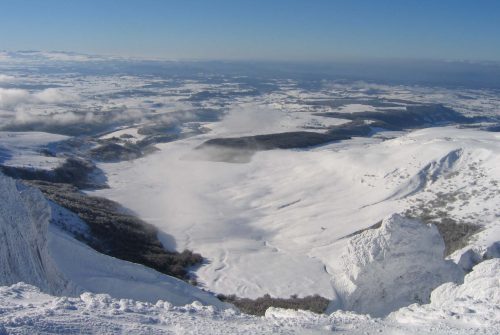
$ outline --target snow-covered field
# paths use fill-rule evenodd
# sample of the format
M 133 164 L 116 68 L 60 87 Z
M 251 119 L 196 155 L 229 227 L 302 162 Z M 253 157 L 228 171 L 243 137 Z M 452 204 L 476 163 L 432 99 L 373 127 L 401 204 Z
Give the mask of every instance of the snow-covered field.
M 498 91 L 322 81 L 313 85 L 294 80 L 202 75 L 184 76 L 126 74 L 128 67 L 108 74 L 96 74 L 94 70 L 52 74 L 48 70 L 27 72 L 23 67 L 37 68 L 49 62 L 109 62 L 99 58 L 60 53 L 27 54 L 30 61 L 0 61 L 0 164 L 7 167 L 51 170 L 64 163 L 67 156 L 84 154 L 89 147 L 109 142 L 131 147 L 160 134 L 168 137 L 139 158 L 108 163 L 94 162 L 103 172 L 109 187 L 85 193 L 109 198 L 160 230 L 159 238 L 167 249 L 182 251 L 186 248 L 201 254 L 207 262 L 190 270 L 196 277 L 198 288 L 140 265 L 105 256 L 73 238 L 68 230 L 90 235 L 89 227 L 71 212 L 47 200 L 40 192 L 0 173 L 0 286 L 0 334 L 101 333 L 174 334 L 316 334 L 336 332 L 354 334 L 496 334 L 500 325 L 500 133 L 467 126 L 437 124 L 432 127 L 378 133 L 303 149 L 273 150 L 248 152 L 248 159 L 234 163 L 212 159 L 213 152 L 198 146 L 211 139 L 302 131 L 323 133 L 350 120 L 331 117 L 324 113 L 345 113 L 343 117 L 371 112 L 398 112 L 418 103 L 439 103 L 470 117 L 487 118 L 488 124 L 498 124 L 500 96 Z M 273 297 L 320 295 L 331 300 L 326 315 L 270 308 L 262 318 L 241 314 L 213 297 L 219 293 L 254 298 L 269 294 Z
M 53 169 L 61 164 L 63 160 L 57 157 L 53 157 L 43 154 L 42 149 L 46 149 L 50 144 L 65 140 L 67 136 L 53 134 L 41 132 L 0 132 L 0 163 L 9 166 L 14 166 L 27 167 L 41 169 Z
M 110 188 L 95 192 L 121 203 L 174 237 L 176 245 L 166 245 L 171 247 L 196 249 L 209 259 L 209 263 L 197 270 L 199 281 L 214 292 L 254 297 L 268 293 L 275 296 L 287 297 L 293 294 L 308 295 L 316 293 L 334 299 L 336 288 L 332 282 L 338 266 L 340 253 L 347 240 L 342 238 L 376 223 L 389 214 L 403 212 L 415 203 L 425 202 L 438 196 L 459 191 L 465 195 L 442 209 L 458 220 L 470 217 L 477 223 L 484 223 L 487 227 L 472 244 L 480 248 L 487 248 L 498 236 L 500 197 L 495 183 L 500 177 L 499 163 L 500 138 L 499 134 L 449 127 L 418 130 L 385 142 L 375 138 L 369 142 L 354 140 L 350 143 L 333 144 L 310 150 L 276 150 L 257 153 L 249 164 L 238 164 L 193 160 L 189 154 L 200 142 L 199 137 L 162 145 L 159 152 L 138 160 L 101 166 L 108 175 Z M 452 162 L 447 158 L 453 153 L 460 153 Z

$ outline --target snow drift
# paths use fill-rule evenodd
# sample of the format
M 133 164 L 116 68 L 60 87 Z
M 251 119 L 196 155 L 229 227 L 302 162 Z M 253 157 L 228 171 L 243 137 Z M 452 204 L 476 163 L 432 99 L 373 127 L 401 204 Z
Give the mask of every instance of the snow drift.
M 10 285 L 21 281 L 37 286 L 44 292 L 56 295 L 67 295 L 74 296 L 86 291 L 98 293 L 107 293 L 117 298 L 127 298 L 155 302 L 159 299 L 164 299 L 175 305 L 182 305 L 196 301 L 223 307 L 226 306 L 211 295 L 181 281 L 143 266 L 113 258 L 99 253 L 75 239 L 54 223 L 63 221 L 69 228 L 85 233 L 86 224 L 74 214 L 48 201 L 40 191 L 0 174 L 0 263 L 0 285 Z
M 500 326 L 500 318 L 498 306 L 500 302 L 500 259 L 484 261 L 475 267 L 471 273 L 466 276 L 463 285 L 448 283 L 442 285 L 433 291 L 430 304 L 426 305 L 415 304 L 397 311 L 382 319 L 374 319 L 369 316 L 343 311 L 336 311 L 329 315 L 322 315 L 309 312 L 269 308 L 264 317 L 255 317 L 236 313 L 232 310 L 219 310 L 210 306 L 203 306 L 196 302 L 183 306 L 176 307 L 165 301 L 159 301 L 154 304 L 127 299 L 116 299 L 104 294 L 85 293 L 73 298 L 51 296 L 40 292 L 38 288 L 22 283 L 0 288 L 0 334 L 65 334 L 69 333 L 110 334 L 301 334 L 330 334 L 334 331 L 344 334 L 375 334 L 436 335 L 497 334 Z
M 416 220 L 408 219 L 396 214 L 383 220 L 380 228 L 367 230 L 351 238 L 341 256 L 341 266 L 344 272 L 340 277 L 334 279 L 340 299 L 340 308 L 363 313 L 368 313 L 375 316 L 383 316 L 398 308 L 414 303 L 427 303 L 432 290 L 444 282 L 459 282 L 463 276 L 462 270 L 454 263 L 443 259 L 444 243 L 436 227 L 432 225 L 426 225 Z

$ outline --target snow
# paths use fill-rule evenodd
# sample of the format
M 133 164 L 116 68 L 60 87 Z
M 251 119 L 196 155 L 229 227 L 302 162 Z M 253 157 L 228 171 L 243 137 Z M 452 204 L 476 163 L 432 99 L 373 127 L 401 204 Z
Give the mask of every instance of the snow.
M 174 238 L 175 244 L 165 240 L 166 245 L 180 250 L 187 248 L 200 252 L 210 262 L 196 271 L 200 284 L 215 292 L 255 298 L 267 293 L 277 297 L 302 296 L 317 294 L 332 299 L 336 297 L 333 280 L 338 274 L 341 253 L 347 242 L 343 237 L 372 225 L 394 213 L 403 213 L 411 207 L 434 209 L 431 202 L 450 194 L 460 194 L 442 208 L 435 208 L 460 221 L 485 224 L 485 228 L 469 246 L 487 248 L 498 239 L 500 197 L 494 182 L 500 179 L 500 139 L 498 134 L 452 127 L 438 127 L 414 131 L 389 140 L 377 138 L 349 140 L 308 150 L 272 150 L 255 154 L 247 165 L 187 159 L 193 149 L 207 139 L 221 134 L 208 134 L 157 146 L 162 150 L 147 157 L 128 162 L 98 165 L 107 173 L 110 188 L 92 193 L 117 201 Z
M 129 298 L 152 302 L 163 299 L 173 304 L 178 305 L 199 301 L 221 307 L 225 306 L 218 299 L 180 280 L 157 272 L 144 266 L 116 259 L 97 252 L 86 245 L 76 240 L 56 226 L 53 219 L 65 215 L 66 224 L 77 226 L 85 225 L 78 217 L 52 203 L 48 202 L 38 190 L 24 185 L 0 174 L 0 235 L 2 248 L 0 250 L 0 284 L 8 285 L 22 281 L 39 287 L 42 291 L 53 294 L 60 294 L 73 296 L 85 291 L 110 294 L 118 298 Z
M 207 128 L 211 129 L 211 136 L 235 137 L 295 131 L 311 131 L 324 132 L 327 127 L 334 126 L 350 122 L 350 120 L 312 115 L 310 113 L 304 112 L 303 107 L 299 105 L 297 110 L 288 104 L 282 105 L 270 103 L 266 103 L 266 101 L 257 102 L 253 100 L 250 102 L 244 102 L 234 103 L 221 121 L 213 123 L 206 124 Z
M 115 130 L 101 138 L 130 134 L 141 140 L 136 127 L 143 122 L 176 118 L 172 112 L 211 107 L 226 118 L 219 122 L 203 123 L 210 133 L 159 145 L 160 151 L 135 161 L 99 165 L 105 172 L 111 188 L 90 193 L 114 199 L 163 231 L 159 236 L 166 247 L 179 250 L 188 248 L 201 253 L 209 262 L 194 270 L 201 286 L 215 293 L 236 294 L 242 297 L 306 295 L 319 294 L 333 300 L 331 309 L 342 308 L 329 315 L 270 308 L 263 319 L 239 314 L 199 289 L 146 268 L 99 254 L 61 230 L 89 233 L 86 225 L 71 213 L 46 200 L 40 193 L 0 175 L 0 285 L 14 285 L 0 288 L 0 335 L 42 333 L 233 334 L 308 333 L 465 334 L 497 334 L 499 326 L 499 263 L 495 258 L 500 256 L 500 134 L 468 129 L 438 127 L 406 132 L 382 132 L 371 138 L 359 138 L 305 150 L 277 150 L 255 153 L 247 164 L 217 163 L 192 154 L 194 149 L 206 140 L 217 137 L 242 136 L 300 130 L 324 132 L 326 127 L 349 121 L 321 116 L 323 112 L 355 113 L 381 110 L 369 104 L 375 98 L 396 99 L 427 103 L 442 103 L 469 116 L 499 115 L 499 95 L 496 91 L 395 86 L 362 83 L 324 83 L 321 88 L 302 88 L 295 80 L 268 80 L 279 89 L 257 96 L 217 97 L 193 103 L 184 99 L 205 90 L 224 93 L 245 91 L 228 77 L 223 83 L 156 76 L 95 75 L 68 73 L 48 74 L 38 71 L 23 71 L 20 66 L 0 77 L 7 86 L 2 92 L 0 116 L 2 125 L 21 127 L 56 126 L 104 124 Z M 69 137 L 39 132 L 0 132 L 0 164 L 48 169 L 58 166 L 63 158 L 44 156 L 44 150 Z M 482 225 L 482 229 L 463 247 L 443 260 L 443 244 L 435 228 L 393 214 L 410 212 L 420 218 L 437 213 L 455 222 Z M 354 102 L 338 108 L 309 105 L 307 101 L 333 100 L 347 98 Z M 70 60 L 78 54 L 26 54 L 26 57 Z M 384 219 L 381 227 L 350 236 Z M 63 228 L 53 220 L 64 216 Z
M 401 323 L 418 324 L 424 325 L 429 324 L 438 320 L 442 320 L 458 328 L 481 327 L 497 331 L 500 327 L 500 259 L 496 258 L 491 260 L 486 260 L 475 266 L 473 271 L 465 276 L 464 283 L 460 285 L 453 283 L 446 283 L 440 286 L 433 291 L 430 298 L 430 304 L 424 305 L 413 304 L 407 307 L 401 309 L 391 314 L 389 318 Z
M 28 167 L 40 169 L 53 169 L 63 162 L 65 158 L 46 156 L 40 153 L 44 149 L 50 149 L 52 144 L 68 139 L 67 136 L 53 134 L 42 132 L 8 132 L 0 131 L 0 164 L 19 167 Z
M 133 143 L 134 143 L 144 138 L 145 136 L 138 133 L 138 127 L 132 126 L 130 127 L 125 127 L 127 128 L 117 130 L 101 136 L 101 139 L 110 139 L 114 137 L 118 137 L 119 138 L 123 135 L 128 135 L 133 137 L 127 139 L 128 142 Z
M 380 228 L 367 230 L 351 238 L 342 253 L 339 275 L 334 277 L 340 302 L 331 302 L 335 307 L 376 316 L 383 316 L 396 309 L 416 302 L 425 303 L 429 302 L 430 292 L 439 285 L 445 282 L 459 282 L 464 277 L 461 268 L 451 261 L 445 261 L 443 257 L 445 245 L 436 227 L 432 225 L 425 225 L 418 221 L 405 218 L 396 214 L 384 219 Z
M 1 262 L 0 273 L 0 284 L 8 285 L 23 281 L 35 285 L 48 292 L 55 293 L 61 293 L 67 284 L 65 277 L 57 270 L 57 266 L 49 255 L 48 238 L 48 227 L 51 214 L 50 207 L 43 197 L 40 192 L 17 183 L 13 180 L 0 174 L 0 224 L 0 258 Z
M 347 104 L 347 105 L 340 107 L 337 111 L 336 109 L 337 112 L 346 113 L 351 113 L 368 112 L 372 112 L 376 111 L 376 108 L 370 105 L 360 104 Z
M 320 315 L 309 312 L 269 308 L 263 317 L 256 317 L 240 314 L 231 309 L 223 310 L 195 302 L 182 306 L 173 306 L 170 302 L 159 300 L 155 304 L 127 299 L 117 299 L 105 294 L 84 293 L 75 297 L 55 297 L 42 292 L 36 287 L 23 283 L 0 287 L 0 334 L 60 334 L 75 333 L 98 334 L 269 334 L 351 334 L 373 334 L 377 333 L 409 335 L 426 334 L 440 335 L 463 334 L 497 334 L 500 323 L 500 259 L 494 259 L 483 262 L 475 267 L 473 271 L 465 277 L 464 283 L 460 285 L 449 283 L 444 284 L 433 291 L 430 304 L 424 305 L 415 304 L 401 309 L 391 314 L 386 318 L 375 318 L 365 315 L 342 311 L 336 311 L 328 315 Z

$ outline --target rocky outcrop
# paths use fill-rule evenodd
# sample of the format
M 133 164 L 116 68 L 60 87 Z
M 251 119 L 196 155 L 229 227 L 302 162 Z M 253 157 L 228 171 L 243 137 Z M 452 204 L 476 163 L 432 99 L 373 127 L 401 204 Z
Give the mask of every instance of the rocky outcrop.
M 341 300 L 339 308 L 380 316 L 385 315 L 398 308 L 414 303 L 428 303 L 430 295 L 432 290 L 443 283 L 460 281 L 463 277 L 463 271 L 454 263 L 443 259 L 445 245 L 436 227 L 432 225 L 426 225 L 416 220 L 408 219 L 396 214 L 383 220 L 380 228 L 368 230 L 352 237 L 349 241 L 341 257 L 343 273 L 339 278 L 335 278 L 336 287 Z

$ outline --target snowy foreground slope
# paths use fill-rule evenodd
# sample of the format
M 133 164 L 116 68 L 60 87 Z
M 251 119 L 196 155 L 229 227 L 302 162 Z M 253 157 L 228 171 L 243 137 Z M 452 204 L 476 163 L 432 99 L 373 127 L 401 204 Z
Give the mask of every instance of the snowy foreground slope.
M 181 307 L 174 307 L 170 303 L 160 300 L 154 304 L 125 299 L 116 299 L 106 295 L 84 293 L 75 298 L 55 297 L 40 292 L 36 287 L 21 283 L 6 287 L 0 287 L 0 334 L 60 334 L 75 333 L 98 334 L 278 334 L 326 334 L 330 333 L 367 334 L 379 333 L 390 334 L 497 334 L 500 326 L 500 259 L 484 261 L 465 277 L 465 281 L 463 285 L 445 284 L 433 291 L 431 304 L 425 305 L 412 305 L 395 312 L 384 319 L 375 319 L 362 315 L 340 311 L 327 315 L 319 315 L 308 312 L 269 308 L 264 317 L 254 317 L 236 313 L 232 310 L 222 310 L 209 306 L 204 306 L 197 302 Z
M 86 225 L 70 212 L 46 200 L 40 191 L 0 174 L 0 254 L 0 283 L 4 286 L 22 281 L 38 286 L 42 291 L 53 294 L 74 296 L 86 291 L 109 294 L 118 298 L 130 298 L 153 302 L 163 298 L 176 306 L 196 301 L 223 307 L 223 304 L 212 296 L 180 280 L 159 273 L 143 266 L 116 259 L 99 253 L 68 235 L 62 228 L 77 230 L 86 234 Z M 66 225 L 66 227 L 57 227 L 56 222 Z

